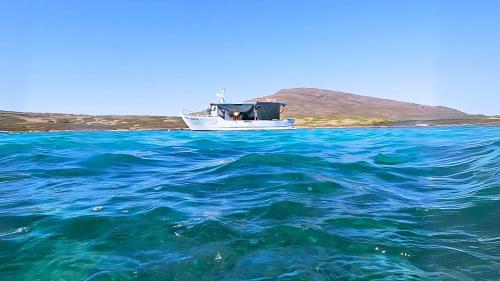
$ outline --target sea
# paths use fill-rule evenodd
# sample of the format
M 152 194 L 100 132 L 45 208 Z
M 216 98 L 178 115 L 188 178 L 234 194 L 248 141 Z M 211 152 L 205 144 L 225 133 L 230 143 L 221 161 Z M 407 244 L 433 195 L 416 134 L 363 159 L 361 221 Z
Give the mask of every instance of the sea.
M 500 280 L 500 127 L 460 126 L 454 127 L 398 128 L 300 129 L 285 131 L 223 132 L 161 131 L 97 132 L 67 132 L 0 134 L 0 280 Z

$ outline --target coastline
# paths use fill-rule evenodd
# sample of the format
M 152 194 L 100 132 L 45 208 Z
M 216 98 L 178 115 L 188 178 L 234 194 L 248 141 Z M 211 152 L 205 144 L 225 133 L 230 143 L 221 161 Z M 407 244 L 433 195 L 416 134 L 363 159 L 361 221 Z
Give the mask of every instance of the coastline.
M 52 113 L 31 113 L 7 111 L 0 111 L 0 133 L 42 132 L 73 132 L 96 131 L 169 131 L 190 130 L 180 116 L 149 116 L 127 115 L 87 115 Z M 440 119 L 396 120 L 369 118 L 364 118 L 357 116 L 322 116 L 318 117 L 296 116 L 284 116 L 284 118 L 296 118 L 295 128 L 301 129 L 328 128 L 378 128 L 411 127 L 460 126 L 500 126 L 500 116 L 469 115 L 461 118 L 447 119 Z
M 301 126 L 295 126 L 294 129 L 308 130 L 319 129 L 372 129 L 379 128 L 377 129 L 394 128 L 419 128 L 423 129 L 439 127 L 490 127 L 500 126 L 500 122 L 498 123 L 482 123 L 472 124 L 468 123 L 458 124 L 438 124 L 425 126 L 397 124 L 393 125 L 385 125 L 347 126 L 317 126 L 313 127 Z M 8 131 L 0 130 L 0 134 L 12 134 L 47 133 L 84 132 L 132 132 L 136 131 L 138 132 L 142 131 L 146 132 L 155 131 L 160 131 L 164 132 L 173 131 L 190 131 L 190 129 L 186 127 L 187 128 L 176 128 L 160 129 L 156 128 L 128 129 L 91 129 L 69 130 L 50 130 L 46 131 L 42 130 L 22 131 Z M 245 130 L 241 130 L 243 131 L 238 132 L 245 132 Z

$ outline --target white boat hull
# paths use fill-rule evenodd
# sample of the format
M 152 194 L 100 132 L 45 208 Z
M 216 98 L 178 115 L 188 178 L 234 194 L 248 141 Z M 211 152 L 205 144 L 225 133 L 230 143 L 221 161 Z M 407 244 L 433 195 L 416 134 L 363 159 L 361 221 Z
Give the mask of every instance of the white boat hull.
M 281 130 L 294 129 L 293 124 L 294 126 L 295 119 L 274 120 L 226 120 L 218 116 L 193 116 L 181 114 L 181 117 L 191 130 L 198 131 L 235 130 Z

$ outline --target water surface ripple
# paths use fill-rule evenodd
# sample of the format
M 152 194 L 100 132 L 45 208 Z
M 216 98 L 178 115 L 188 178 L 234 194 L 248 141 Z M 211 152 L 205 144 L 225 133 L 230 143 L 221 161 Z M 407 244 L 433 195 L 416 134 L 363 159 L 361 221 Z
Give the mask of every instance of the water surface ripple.
M 441 127 L 435 128 L 348 129 L 300 130 L 278 132 L 91 132 L 0 134 L 0 280 L 402 280 L 500 280 L 500 127 Z

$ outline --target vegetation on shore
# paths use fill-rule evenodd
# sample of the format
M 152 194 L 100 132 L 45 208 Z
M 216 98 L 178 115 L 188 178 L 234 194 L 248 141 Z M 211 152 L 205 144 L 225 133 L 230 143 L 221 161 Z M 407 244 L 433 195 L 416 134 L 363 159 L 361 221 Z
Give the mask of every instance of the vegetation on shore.
M 180 117 L 152 116 L 137 116 L 129 115 L 125 116 L 113 115 L 95 116 L 91 115 L 62 114 L 46 113 L 27 113 L 7 111 L 0 111 L 0 131 L 16 131 L 20 132 L 39 131 L 56 131 L 79 130 L 158 130 L 181 129 L 187 128 L 185 124 Z
M 180 117 L 152 116 L 126 116 L 110 115 L 100 116 L 65 114 L 35 113 L 26 113 L 7 111 L 0 111 L 0 131 L 22 132 L 49 131 L 68 131 L 73 130 L 77 131 L 90 130 L 180 130 L 187 129 L 187 127 Z M 500 117 L 476 116 L 469 116 L 459 119 L 415 120 L 407 120 L 401 121 L 379 118 L 349 117 L 327 116 L 296 116 L 296 126 L 306 128 L 340 127 L 414 126 L 421 125 L 500 125 Z
M 376 126 L 390 124 L 390 120 L 379 118 L 372 118 L 350 117 L 321 116 L 310 117 L 306 116 L 296 116 L 296 126 L 303 127 L 335 127 L 358 126 Z
M 260 98 L 286 101 L 288 105 L 282 117 L 287 118 L 296 118 L 296 126 L 308 128 L 331 127 L 359 127 L 392 126 L 474 125 L 500 125 L 500 116 L 470 115 L 452 108 L 440 106 L 429 106 L 364 96 L 315 88 L 296 88 L 282 90 L 273 95 Z M 0 131 L 14 131 L 18 132 L 41 131 L 96 130 L 176 130 L 187 129 L 186 125 L 180 117 L 157 116 L 111 115 L 100 115 L 102 116 L 53 113 L 27 113 L 8 111 L 0 111 Z
M 387 119 L 371 118 L 354 118 L 330 117 L 326 116 L 322 117 L 300 117 L 296 118 L 296 127 L 313 128 L 338 127 L 385 127 L 408 126 L 443 126 L 466 125 L 500 125 L 500 117 L 493 117 L 477 115 L 478 116 L 469 116 L 464 118 L 454 119 L 444 119 L 422 120 L 399 120 L 399 121 Z

